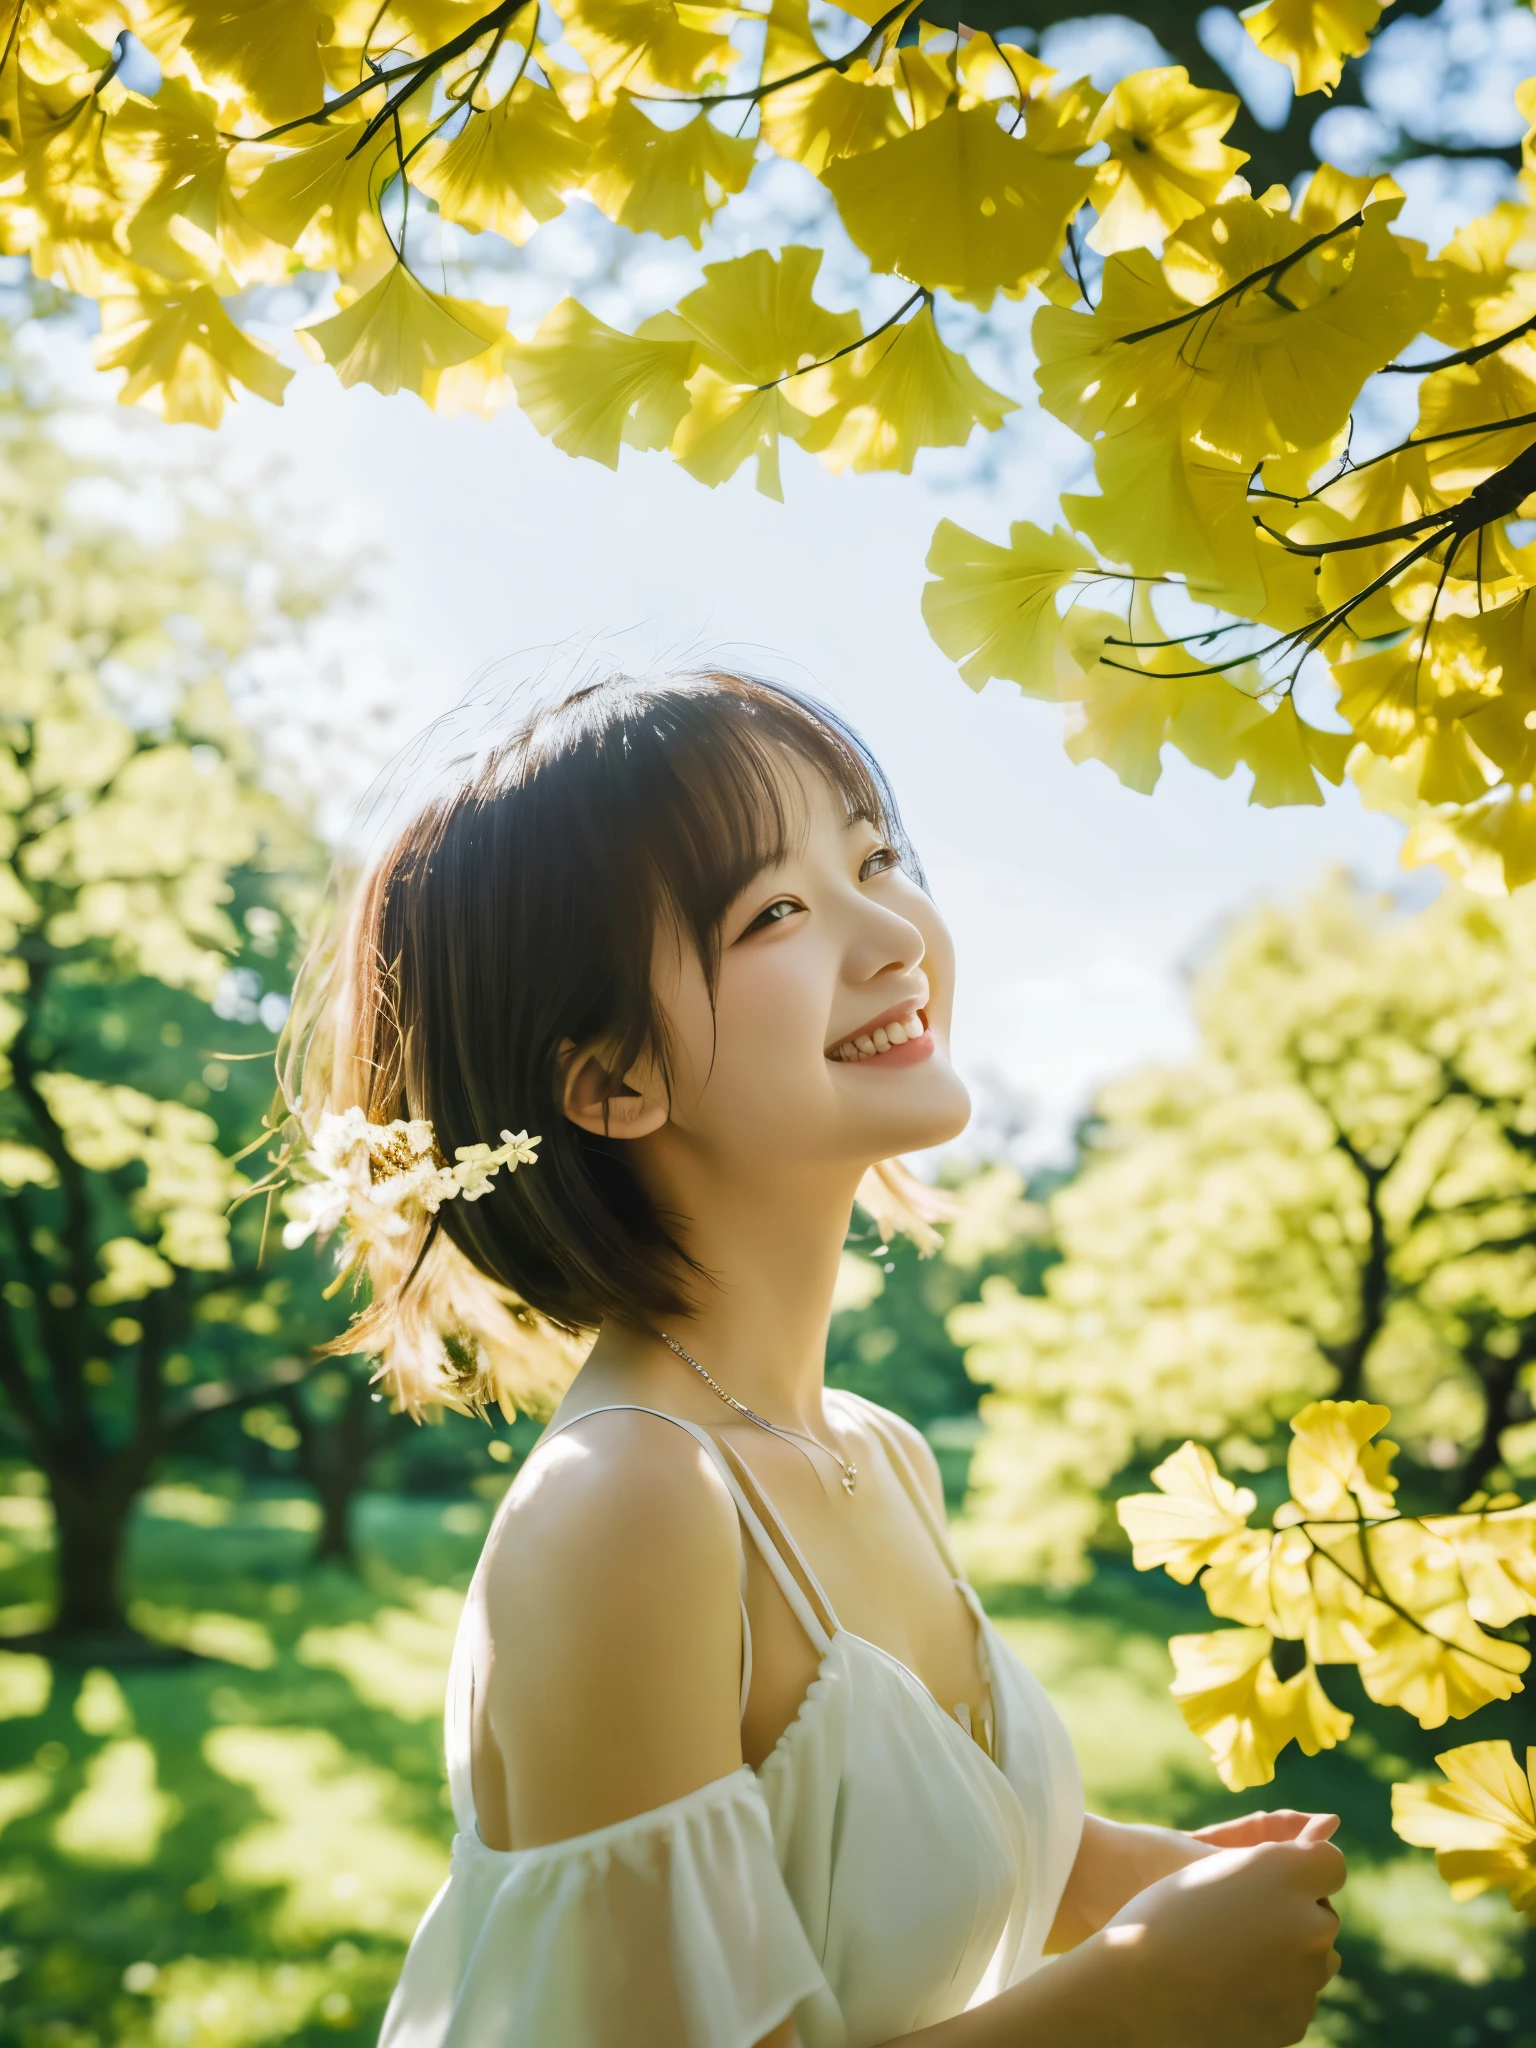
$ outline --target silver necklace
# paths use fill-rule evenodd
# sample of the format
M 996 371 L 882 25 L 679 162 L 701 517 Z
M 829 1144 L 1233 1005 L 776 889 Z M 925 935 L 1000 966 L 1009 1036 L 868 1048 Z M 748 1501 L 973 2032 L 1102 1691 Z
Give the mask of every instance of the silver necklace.
M 797 1439 L 814 1447 L 833 1459 L 840 1466 L 842 1488 L 851 1496 L 857 1487 L 858 1471 L 855 1463 L 843 1459 L 840 1454 L 806 1433 L 772 1424 L 726 1391 L 693 1356 L 666 1332 L 658 1330 L 657 1334 L 673 1353 L 694 1369 L 716 1395 L 732 1409 L 754 1424 L 780 1437 Z

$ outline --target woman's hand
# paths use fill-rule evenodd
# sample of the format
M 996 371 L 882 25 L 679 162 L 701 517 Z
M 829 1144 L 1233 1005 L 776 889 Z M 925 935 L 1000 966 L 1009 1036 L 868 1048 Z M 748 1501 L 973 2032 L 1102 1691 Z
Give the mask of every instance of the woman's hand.
M 1192 1839 L 1223 1849 L 1254 1847 L 1266 1842 L 1289 1842 L 1298 1839 L 1310 1822 L 1320 1823 L 1310 1839 L 1329 1839 L 1338 1826 L 1338 1816 L 1309 1814 L 1287 1809 L 1271 1812 L 1258 1812 L 1191 1831 Z
M 1224 1825 L 1259 1836 L 1247 1845 L 1226 1847 L 1153 1884 L 1119 1911 L 1091 1947 L 1103 1945 L 1106 1968 L 1121 1980 L 1125 2019 L 1123 2039 L 1144 2048 L 1286 2048 L 1307 2033 L 1320 1991 L 1340 1967 L 1334 1941 L 1339 1919 L 1327 1899 L 1345 1883 L 1344 1858 L 1328 1839 L 1337 1825 L 1336 1816 L 1263 1815 Z M 1288 1836 L 1271 1830 L 1298 1820 L 1303 1824 Z

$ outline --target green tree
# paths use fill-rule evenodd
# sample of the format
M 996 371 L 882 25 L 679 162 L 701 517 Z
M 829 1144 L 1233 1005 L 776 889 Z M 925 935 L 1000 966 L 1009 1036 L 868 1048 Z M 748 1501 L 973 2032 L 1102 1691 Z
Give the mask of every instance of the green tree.
M 1389 1403 L 1418 1487 L 1447 1504 L 1536 1458 L 1530 1418 L 1536 1321 L 1536 909 L 1526 897 L 1489 901 L 1453 891 L 1414 916 L 1337 878 L 1294 909 L 1262 909 L 1234 926 L 1192 990 L 1202 1048 L 1188 1063 L 1143 1071 L 1105 1090 L 1085 1131 L 1081 1172 L 1050 1204 L 1060 1259 L 1033 1300 L 999 1277 L 949 1319 L 973 1372 L 996 1389 L 982 1401 L 989 1433 L 974 1465 L 971 1539 L 998 1570 L 1070 1580 L 1103 1527 L 1102 1490 L 1188 1436 L 1213 1445 L 1230 1470 L 1261 1473 L 1285 1461 L 1284 1420 L 1312 1397 L 1370 1398 Z
M 128 472 L 85 471 L 61 447 L 58 408 L 18 374 L 12 356 L 0 403 L 7 484 L 0 515 L 0 1072 L 0 1426 L 46 1476 L 57 1520 L 58 1609 L 50 1640 L 127 1646 L 122 1550 L 131 1505 L 158 1460 L 210 1417 L 305 1376 L 307 1344 L 336 1327 L 308 1266 L 260 1252 L 260 1208 L 229 1215 L 246 1182 L 235 1156 L 260 1135 L 298 918 L 317 882 L 318 846 L 295 812 L 263 784 L 254 747 L 231 712 L 222 677 L 239 656 L 291 631 L 315 593 L 290 579 L 261 596 L 254 534 L 198 481 L 184 478 L 180 533 L 154 543 L 135 532 Z M 87 476 L 127 492 L 129 512 L 93 518 L 80 501 Z

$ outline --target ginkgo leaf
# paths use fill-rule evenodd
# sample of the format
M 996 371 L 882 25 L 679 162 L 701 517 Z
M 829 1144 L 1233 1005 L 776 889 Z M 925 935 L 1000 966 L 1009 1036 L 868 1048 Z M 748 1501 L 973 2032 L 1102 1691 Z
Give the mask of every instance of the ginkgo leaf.
M 1244 1531 L 1256 1503 L 1255 1494 L 1224 1479 L 1207 1447 L 1188 1441 L 1150 1473 L 1158 1492 L 1124 1497 L 1116 1505 L 1116 1514 L 1133 1547 L 1133 1561 L 1138 1571 L 1162 1566 L 1177 1582 L 1188 1585 L 1239 1531 Z
M 1341 77 L 1345 59 L 1364 54 L 1387 0 L 1267 0 L 1265 4 L 1243 15 L 1243 23 L 1263 54 L 1288 66 L 1297 92 L 1304 95 L 1320 90 L 1328 93 Z
M 1393 1828 L 1405 1842 L 1435 1850 L 1437 1866 L 1455 1899 L 1463 1901 L 1493 1889 L 1507 1889 L 1516 1909 L 1536 1920 L 1536 1748 L 1526 1750 L 1523 1770 L 1509 1742 L 1490 1740 L 1464 1745 L 1436 1757 L 1444 1782 L 1393 1784 L 1392 1793 Z
M 1044 275 L 1062 244 L 1066 226 L 1088 192 L 1094 173 L 1062 158 L 1050 157 L 1005 133 L 990 105 L 963 111 L 954 106 L 919 129 L 870 154 L 834 160 L 822 173 L 850 236 L 877 270 L 892 272 L 986 308 L 999 290 L 1019 295 Z
M 757 458 L 756 485 L 761 493 L 782 502 L 778 436 L 795 418 L 779 388 L 766 389 L 727 380 L 706 363 L 689 380 L 691 403 L 671 442 L 677 461 L 699 481 L 713 487 L 727 480 L 748 458 Z
M 1356 1514 L 1393 1515 L 1395 1483 L 1387 1468 L 1397 1447 L 1386 1441 L 1372 1445 L 1371 1440 L 1390 1418 L 1390 1411 L 1378 1402 L 1321 1400 L 1308 1404 L 1291 1419 L 1293 1436 L 1287 1467 L 1291 1496 L 1308 1515 L 1321 1519 L 1351 1518 Z
M 729 194 L 742 190 L 750 177 L 755 151 L 753 138 L 726 135 L 703 112 L 681 127 L 660 128 L 624 96 L 610 105 L 595 107 L 578 128 L 579 139 L 590 147 L 585 193 L 610 219 L 633 232 L 651 231 L 701 247 L 703 230 Z
M 1437 1607 L 1415 1607 L 1410 1617 L 1374 1603 L 1367 1649 L 1358 1659 L 1362 1685 L 1373 1701 L 1408 1711 L 1426 1730 L 1441 1726 L 1450 1718 L 1462 1718 L 1495 1701 L 1507 1699 L 1522 1690 L 1522 1676 L 1530 1662 L 1530 1652 L 1518 1644 L 1484 1632 L 1471 1618 L 1463 1601 L 1453 1601 Z
M 315 267 L 348 271 L 371 258 L 385 243 L 377 208 L 381 190 L 398 168 L 395 139 L 388 126 L 366 143 L 366 122 L 355 121 L 296 131 L 283 142 L 296 145 L 260 170 L 242 196 L 242 210 L 268 238 L 290 248 L 301 246 Z
M 187 422 L 216 427 L 236 383 L 277 405 L 293 373 L 266 348 L 248 337 L 230 318 L 212 288 L 202 285 L 160 298 L 106 299 L 102 305 L 102 331 L 96 354 L 97 366 L 127 372 L 119 397 L 120 404 L 149 403 L 171 423 Z
M 554 92 L 526 76 L 489 109 L 470 111 L 456 137 L 433 141 L 410 163 L 410 181 L 435 201 L 445 218 L 474 230 L 494 232 L 521 247 L 541 224 L 563 211 L 568 193 L 582 184 L 590 149 Z
M 1468 1611 L 1481 1626 L 1500 1629 L 1536 1611 L 1536 1503 L 1521 1503 L 1514 1496 L 1489 1504 L 1496 1511 L 1427 1518 L 1426 1529 L 1452 1547 L 1468 1596 Z
M 1011 527 L 1009 546 L 1003 549 L 944 519 L 937 528 L 925 564 L 936 579 L 923 587 L 923 617 L 936 644 L 958 665 L 963 679 L 977 691 L 992 677 L 1017 683 L 1025 695 L 1049 699 L 1056 695 L 1055 651 L 1062 629 L 1056 599 L 1079 573 L 1097 568 L 1096 558 L 1059 526 L 1050 536 L 1028 521 Z
M 922 447 L 963 446 L 977 425 L 994 432 L 1017 403 L 988 387 L 971 369 L 965 357 L 947 347 L 938 333 L 931 305 L 924 305 L 907 321 L 864 344 L 825 370 L 795 380 L 788 396 L 803 409 L 810 395 L 804 388 L 819 379 L 828 402 L 800 438 L 831 469 L 911 471 L 916 454 Z
M 319 51 L 331 25 L 329 11 L 316 0 L 147 0 L 133 12 L 133 29 L 163 66 L 184 52 L 205 84 L 239 94 L 255 115 L 271 126 L 299 118 L 323 107 L 325 79 Z
M 548 313 L 531 342 L 508 344 L 504 357 L 521 405 L 537 429 L 570 456 L 586 456 L 614 469 L 624 440 L 645 447 L 667 446 L 691 399 L 686 383 L 697 362 L 697 344 L 690 338 L 650 338 L 623 334 L 602 322 L 569 297 Z
M 778 79 L 793 80 L 765 94 L 760 103 L 761 136 L 771 149 L 817 175 L 834 159 L 868 152 L 906 132 L 907 125 L 899 110 L 893 87 L 875 78 L 867 61 L 860 58 L 841 71 L 824 68 L 823 54 L 810 27 L 808 0 L 775 0 L 768 17 L 762 75 L 765 86 Z
M 427 374 L 479 357 L 506 329 L 505 309 L 434 293 L 422 285 L 402 262 L 396 261 L 378 282 L 339 312 L 295 330 L 313 356 L 331 363 L 345 387 L 364 381 L 386 395 L 404 388 L 420 393 Z
M 1087 240 L 1104 254 L 1160 243 L 1167 234 L 1206 211 L 1247 156 L 1221 142 L 1241 104 L 1235 96 L 1192 86 L 1183 67 L 1137 72 L 1112 89 L 1088 133 L 1088 144 L 1106 143 L 1110 154 L 1097 170 L 1091 197 L 1100 217 Z
M 1146 579 L 1181 573 L 1192 596 L 1238 614 L 1249 614 L 1263 602 L 1264 586 L 1248 492 L 1248 467 L 1208 451 L 1166 419 L 1103 438 L 1095 448 L 1095 472 L 1101 495 L 1063 494 L 1062 510 L 1105 560 L 1122 564 Z
M 1277 1755 L 1294 1739 L 1308 1756 L 1337 1745 L 1350 1731 L 1353 1719 L 1330 1702 L 1310 1664 L 1288 1681 L 1279 1680 L 1271 1660 L 1272 1638 L 1264 1629 L 1238 1628 L 1201 1635 L 1174 1636 L 1168 1644 L 1177 1671 L 1171 1690 L 1191 1730 L 1205 1742 L 1225 1786 L 1236 1792 L 1272 1781 Z
M 689 380 L 692 403 L 671 442 L 675 457 L 690 473 L 713 488 L 750 457 L 756 456 L 758 489 L 775 498 L 781 497 L 777 442 L 782 432 L 797 438 L 809 427 L 809 415 L 795 404 L 791 377 L 857 340 L 861 328 L 856 312 L 834 313 L 819 305 L 812 296 L 822 252 L 802 246 L 789 246 L 776 261 L 761 250 L 730 262 L 705 265 L 705 284 L 682 300 L 674 313 L 644 324 L 643 332 L 690 337 L 697 344 L 700 367 Z
M 737 56 L 728 34 L 686 23 L 669 0 L 564 0 L 560 13 L 567 38 L 587 62 L 603 99 L 613 100 L 622 87 L 636 93 L 656 90 L 685 92 L 711 73 L 725 73 Z M 721 8 L 716 18 L 729 19 L 733 9 Z
M 697 339 L 704 360 L 722 376 L 760 385 L 805 369 L 858 340 L 861 329 L 857 312 L 835 312 L 820 305 L 812 295 L 823 257 L 820 249 L 790 244 L 775 259 L 763 251 L 704 266 L 705 283 L 680 301 L 674 317 Z
M 1321 805 L 1324 801 L 1317 774 L 1336 786 L 1341 783 L 1348 754 L 1355 742 L 1353 733 L 1340 734 L 1313 727 L 1299 716 L 1292 697 L 1287 696 L 1261 719 L 1246 727 L 1241 736 L 1241 758 L 1255 774 L 1248 802 L 1267 808 L 1294 805 Z
M 503 335 L 480 355 L 452 365 L 425 371 L 419 393 L 430 409 L 449 418 L 467 412 L 487 419 L 517 400 L 517 390 L 508 370 L 507 353 L 514 344 L 510 335 Z

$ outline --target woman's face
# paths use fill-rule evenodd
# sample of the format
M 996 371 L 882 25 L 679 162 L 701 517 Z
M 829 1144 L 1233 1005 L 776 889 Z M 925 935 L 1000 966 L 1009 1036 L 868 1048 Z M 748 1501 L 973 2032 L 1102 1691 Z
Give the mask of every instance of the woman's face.
M 855 1168 L 950 1140 L 965 1127 L 971 1104 L 948 1056 L 955 962 L 950 935 L 934 904 L 901 868 L 896 851 L 864 820 L 846 821 L 841 799 L 815 774 L 786 765 L 784 788 L 792 848 L 781 864 L 758 875 L 726 913 L 713 1012 L 701 966 L 691 950 L 666 939 L 657 947 L 657 996 L 672 1033 L 673 1066 L 668 1115 L 656 1142 L 690 1149 L 717 1168 L 799 1161 Z

